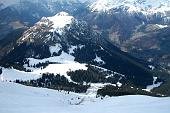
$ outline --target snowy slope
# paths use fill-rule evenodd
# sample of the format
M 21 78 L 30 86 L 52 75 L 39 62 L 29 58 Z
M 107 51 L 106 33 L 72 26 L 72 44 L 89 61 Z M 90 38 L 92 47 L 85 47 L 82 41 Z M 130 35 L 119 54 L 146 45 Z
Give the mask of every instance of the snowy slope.
M 5 80 L 10 81 L 15 81 L 16 79 L 23 80 L 27 80 L 36 79 L 42 76 L 39 75 L 41 74 L 30 73 L 22 71 L 21 71 L 14 69 L 8 69 L 2 68 L 3 71 L 1 75 L 0 76 L 0 80 L 3 81 L 7 81 Z
M 29 68 L 27 69 L 32 69 L 32 72 L 27 72 L 21 71 L 14 69 L 10 69 L 2 68 L 2 74 L 0 76 L 0 80 L 5 81 L 9 81 L 22 80 L 26 81 L 27 80 L 37 79 L 40 78 L 43 73 L 51 73 L 63 75 L 70 81 L 72 81 L 68 75 L 67 77 L 67 72 L 71 71 L 82 70 L 87 70 L 86 64 L 82 64 L 74 62 L 69 62 L 71 63 L 61 64 L 50 64 L 45 68 L 44 69 L 38 68 Z
M 0 101 L 1 99 L 0 108 L 0 112 L 3 113 L 19 113 L 17 112 L 26 113 L 57 113 L 55 112 L 62 113 L 169 113 L 170 109 L 169 107 L 170 103 L 170 98 L 159 98 L 144 96 L 124 96 L 120 97 L 104 98 L 102 101 L 99 97 L 97 100 L 94 96 L 93 101 L 87 99 L 88 97 L 84 94 L 79 94 L 63 92 L 58 92 L 58 91 L 40 88 L 34 88 L 20 85 L 12 83 L 2 82 L 0 82 Z
M 74 61 L 75 57 L 74 58 L 71 54 L 73 51 L 74 50 L 73 47 L 69 49 L 70 53 L 70 54 L 63 52 L 62 52 L 60 56 L 53 56 L 48 58 L 42 59 L 27 58 L 27 59 L 29 63 L 29 67 L 26 63 L 24 66 L 26 70 L 27 69 L 31 70 L 31 72 L 27 72 L 21 71 L 14 69 L 12 69 L 2 68 L 2 74 L 0 76 L 1 80 L 4 81 L 14 81 L 18 79 L 21 80 L 28 80 L 40 78 L 43 73 L 51 73 L 63 75 L 70 81 L 72 81 L 68 75 L 67 77 L 67 72 L 71 71 L 82 70 L 87 70 L 87 68 L 86 64 L 82 64 Z M 50 64 L 44 68 L 42 70 L 42 67 L 37 68 L 35 67 L 34 66 L 40 63 L 45 63 L 47 62 L 51 62 L 55 64 Z M 60 50 L 60 46 L 56 46 L 58 45 L 54 46 L 51 46 L 50 50 L 51 54 Z
M 74 18 L 75 17 L 69 16 L 69 14 L 65 12 L 61 12 L 52 17 L 48 17 L 48 18 L 52 23 L 53 21 L 53 27 L 52 25 L 53 29 L 51 30 L 52 32 L 57 31 L 60 35 L 61 33 L 63 28 L 67 25 L 71 24 L 71 23 Z
M 89 7 L 93 10 L 91 11 L 107 11 L 113 8 L 114 6 L 113 2 L 110 0 L 99 0 L 95 2 Z M 114 3 L 117 4 L 117 3 L 118 2 Z

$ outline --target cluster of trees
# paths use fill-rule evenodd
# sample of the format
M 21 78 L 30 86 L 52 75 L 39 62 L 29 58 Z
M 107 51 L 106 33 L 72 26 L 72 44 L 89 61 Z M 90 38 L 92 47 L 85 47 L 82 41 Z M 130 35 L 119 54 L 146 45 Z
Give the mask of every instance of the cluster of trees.
M 47 61 L 42 63 L 40 62 L 37 64 L 31 65 L 31 67 L 28 63 L 28 67 L 40 68 L 44 69 L 45 68 L 50 64 L 53 64 L 51 62 Z
M 78 93 L 82 93 L 86 92 L 88 87 L 90 86 L 88 85 L 78 84 L 71 82 L 67 81 L 69 80 L 63 76 L 61 76 L 58 74 L 56 75 L 48 73 L 47 74 L 43 74 L 42 77 L 36 80 L 25 81 L 17 80 L 16 79 L 16 83 L 18 83 L 29 86 L 38 87 L 48 88 L 57 90 L 61 90 L 70 91 Z
M 80 83 L 86 82 L 87 83 L 102 83 L 100 82 L 104 83 L 106 80 L 105 76 L 104 76 L 101 74 L 97 72 L 95 72 L 91 70 L 87 69 L 89 70 L 78 70 L 70 72 L 68 72 L 68 76 L 70 76 L 73 81 Z
M 124 82 L 122 76 L 118 75 L 119 74 L 114 74 L 114 76 L 111 76 L 107 77 L 108 75 L 113 74 L 113 72 L 107 71 L 105 71 L 105 72 L 95 67 L 88 65 L 88 69 L 86 70 L 80 70 L 72 71 L 67 73 L 68 75 L 69 76 L 70 76 L 73 81 L 80 83 L 86 82 L 87 83 L 109 83 L 116 84 L 120 79 L 121 78 L 122 78 L 122 82 Z
M 23 67 L 23 65 L 27 63 L 25 59 L 26 58 L 31 58 L 29 57 L 43 59 L 43 58 L 47 58 L 51 56 L 51 54 L 49 50 L 49 46 L 47 45 L 31 44 L 33 43 L 27 44 L 28 43 L 23 43 L 18 46 L 15 46 L 13 50 L 6 56 L 2 58 L 0 64 L 4 67 L 8 68 L 10 67 L 14 67 L 16 69 L 20 70 L 24 70 Z
M 80 49 L 75 50 L 75 53 L 73 55 L 75 56 L 75 60 L 79 62 L 83 62 L 90 63 L 93 61 L 94 58 L 95 60 L 96 56 L 94 49 L 96 46 L 92 44 L 86 44 L 85 47 L 84 47 Z
M 125 85 L 121 87 L 110 85 L 108 85 L 104 87 L 103 88 L 98 90 L 97 93 L 98 96 L 107 96 L 105 95 L 112 96 L 117 96 L 132 95 L 146 95 L 159 97 L 162 96 L 152 92 L 149 92 L 145 91 L 139 88 L 133 87 L 126 85 Z
M 0 68 L 0 74 L 2 74 L 2 68 Z

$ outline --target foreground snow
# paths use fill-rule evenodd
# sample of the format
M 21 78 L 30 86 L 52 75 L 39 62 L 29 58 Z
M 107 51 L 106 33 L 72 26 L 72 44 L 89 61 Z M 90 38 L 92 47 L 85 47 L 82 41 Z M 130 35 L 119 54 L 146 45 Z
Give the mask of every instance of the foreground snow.
M 60 92 L 54 90 L 38 88 L 35 88 L 24 86 L 17 84 L 4 82 L 0 82 L 0 101 L 1 99 L 0 108 L 0 113 L 53 113 L 57 113 L 55 112 L 62 113 L 110 113 L 169 113 L 170 111 L 169 104 L 170 106 L 170 98 L 159 98 L 144 96 L 128 96 L 116 97 L 108 98 L 110 97 L 104 98 L 102 101 L 100 98 L 96 99 L 95 97 L 91 97 L 92 99 L 90 100 L 86 98 L 90 98 L 85 94 L 79 94 L 63 92 L 64 91 Z

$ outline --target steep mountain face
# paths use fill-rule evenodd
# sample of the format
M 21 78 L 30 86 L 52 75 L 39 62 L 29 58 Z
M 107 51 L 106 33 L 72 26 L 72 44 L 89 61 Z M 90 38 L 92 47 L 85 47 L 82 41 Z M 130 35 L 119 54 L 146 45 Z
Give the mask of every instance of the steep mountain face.
M 164 56 L 169 56 L 169 50 L 167 44 L 163 45 L 162 42 L 166 43 L 161 39 L 169 40 L 168 39 L 169 34 L 167 33 L 169 28 L 169 10 L 170 12 L 169 5 L 169 1 L 161 0 L 156 0 L 158 1 L 152 0 L 95 0 L 97 1 L 90 3 L 92 4 L 88 6 L 89 8 L 89 13 L 87 10 L 86 15 L 88 15 L 82 18 L 94 27 L 93 28 L 93 29 L 100 33 L 110 42 L 118 47 L 122 50 L 130 53 L 136 57 L 149 61 L 152 59 L 153 62 L 156 61 L 156 64 L 161 64 L 161 69 L 163 64 L 163 68 L 169 69 L 169 63 L 168 58 L 170 57 L 166 57 Z M 164 34 L 165 35 L 160 35 L 160 34 Z M 167 62 L 168 60 L 168 63 L 164 63 Z
M 169 58 L 169 54 L 170 52 L 169 47 L 169 42 L 170 38 L 169 29 L 170 31 L 169 27 L 162 28 L 160 29 L 157 25 L 157 29 L 155 26 L 156 29 L 148 29 L 150 28 L 148 27 L 152 25 L 148 25 L 148 26 L 143 26 L 140 31 L 137 31 L 131 39 L 122 45 L 122 49 L 129 52 L 135 56 L 137 57 L 137 56 L 150 62 L 154 62 L 157 65 L 161 65 L 159 66 L 164 67 L 165 70 L 169 70 L 169 62 L 170 64 Z M 154 27 L 150 27 L 152 28 Z
M 92 3 L 93 4 L 89 6 L 90 10 L 96 14 L 93 19 L 100 21 L 98 24 L 93 24 L 100 29 L 103 29 L 99 26 L 103 26 L 103 25 L 107 26 L 108 29 L 105 31 L 109 31 L 109 39 L 113 42 L 118 45 L 121 45 L 122 43 L 130 38 L 133 32 L 136 28 L 138 26 L 144 24 L 159 24 L 168 25 L 169 23 L 169 10 L 170 12 L 169 5 L 169 1 L 161 0 L 157 1 L 151 0 L 142 0 L 144 1 L 138 0 L 97 0 L 96 2 Z M 103 20 L 107 20 L 110 21 L 106 24 L 107 23 Z M 126 33 L 128 34 L 130 35 L 126 35 Z
M 52 17 L 44 17 L 32 27 L 24 32 L 20 38 L 15 41 L 16 42 L 11 49 L 7 49 L 8 53 L 1 61 L 1 65 L 7 67 L 12 66 L 17 69 L 28 71 L 28 70 L 33 71 L 30 65 L 35 67 L 39 64 L 47 63 L 47 65 L 52 64 L 60 63 L 65 64 L 73 62 L 89 64 L 110 70 L 112 72 L 119 73 L 117 79 L 122 81 L 122 84 L 132 84 L 136 86 L 144 88 L 148 85 L 153 84 L 153 78 L 154 74 L 152 72 L 148 67 L 148 64 L 138 60 L 121 51 L 109 42 L 101 35 L 95 31 L 84 21 L 80 21 L 76 19 L 72 16 L 65 12 L 61 12 Z M 125 79 L 122 79 L 122 76 L 124 76 Z

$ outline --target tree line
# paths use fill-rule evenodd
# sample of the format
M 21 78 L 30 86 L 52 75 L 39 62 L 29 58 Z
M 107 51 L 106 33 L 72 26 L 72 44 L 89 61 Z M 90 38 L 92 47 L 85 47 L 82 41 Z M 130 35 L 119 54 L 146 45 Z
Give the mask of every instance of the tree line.
M 56 75 L 49 73 L 45 73 L 47 74 L 42 74 L 42 77 L 36 80 L 31 80 L 27 81 L 17 80 L 14 82 L 29 86 L 38 87 L 53 89 L 57 90 L 61 90 L 70 91 L 78 93 L 84 93 L 88 90 L 86 89 L 89 88 L 89 85 L 85 85 L 77 83 L 71 82 L 69 82 L 67 78 L 58 74 Z

